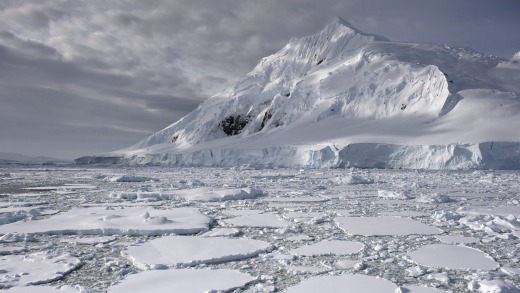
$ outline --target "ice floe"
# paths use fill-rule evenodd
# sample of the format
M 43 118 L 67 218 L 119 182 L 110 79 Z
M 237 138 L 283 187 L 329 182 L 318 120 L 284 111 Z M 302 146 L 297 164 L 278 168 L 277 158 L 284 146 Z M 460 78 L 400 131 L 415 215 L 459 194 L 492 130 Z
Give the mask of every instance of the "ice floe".
M 81 264 L 80 260 L 67 253 L 45 251 L 22 255 L 12 255 L 0 256 L 1 269 L 0 270 L 0 288 L 7 288 L 15 286 L 26 286 L 47 283 L 59 279 L 69 272 L 73 270 Z
M 365 236 L 380 235 L 407 235 L 414 234 L 429 235 L 442 233 L 439 229 L 421 222 L 407 218 L 397 217 L 337 217 L 335 220 L 341 229 L 347 233 L 353 235 L 361 235 Z
M 159 270 L 147 271 L 132 275 L 127 276 L 122 282 L 109 288 L 107 292 L 114 293 L 143 292 L 148 292 L 153 288 L 153 293 L 162 293 L 179 292 L 186 293 L 219 292 L 226 291 L 241 287 L 254 280 L 250 275 L 233 270 L 225 269 L 171 269 L 169 270 Z
M 287 293 L 314 293 L 318 292 L 337 293 L 353 292 L 360 293 L 395 293 L 398 288 L 396 285 L 389 281 L 375 277 L 363 275 L 345 274 L 346 275 L 334 276 L 323 276 L 315 277 L 303 280 L 301 283 L 295 286 L 288 288 Z
M 245 239 L 211 238 L 192 236 L 169 236 L 152 240 L 137 246 L 130 246 L 124 251 L 124 255 L 130 259 L 135 265 L 143 269 L 152 269 L 183 266 L 189 266 L 201 264 L 217 263 L 254 257 L 261 253 L 268 251 L 272 248 L 270 244 L 259 240 Z
M 208 230 L 211 219 L 193 208 L 178 208 L 167 210 L 163 210 L 148 208 L 99 208 L 74 208 L 67 212 L 42 220 L 22 222 L 18 222 L 0 226 L 0 234 L 11 233 L 15 232 L 20 233 L 65 234 L 75 234 L 80 233 L 84 234 L 103 235 L 119 234 L 128 235 L 161 235 L 166 233 L 187 234 L 194 234 L 199 232 Z
M 409 253 L 408 256 L 415 262 L 424 266 L 445 268 L 454 269 L 494 270 L 500 265 L 487 254 L 477 249 L 464 246 L 441 244 L 431 244 L 420 247 L 414 251 Z

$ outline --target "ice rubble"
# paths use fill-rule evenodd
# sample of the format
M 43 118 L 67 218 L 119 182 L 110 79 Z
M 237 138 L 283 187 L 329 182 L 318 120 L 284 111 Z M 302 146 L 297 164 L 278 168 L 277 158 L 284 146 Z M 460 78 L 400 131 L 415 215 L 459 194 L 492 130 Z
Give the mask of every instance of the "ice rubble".
M 191 208 L 176 208 L 168 210 L 162 210 L 143 207 L 127 208 L 108 208 L 98 207 L 96 208 L 74 208 L 67 212 L 62 213 L 49 218 L 36 221 L 18 222 L 0 226 L 0 234 L 12 233 L 14 232 L 32 234 L 36 233 L 53 234 L 92 234 L 99 235 L 103 234 L 108 235 L 114 234 L 123 235 L 161 235 L 166 233 L 187 234 L 195 234 L 209 229 L 210 218 L 200 213 L 197 209 Z
M 14 255 L 0 256 L 1 265 L 0 276 L 0 288 L 9 288 L 15 286 L 26 286 L 47 283 L 59 279 L 63 276 L 77 267 L 81 264 L 80 260 L 68 253 L 47 251 L 43 251 L 24 255 Z
M 263 191 L 255 188 L 241 188 L 237 189 L 225 188 L 207 188 L 204 187 L 200 188 L 186 189 L 166 191 L 149 191 L 127 192 L 113 192 L 110 197 L 126 200 L 157 201 L 161 200 L 182 199 L 190 201 L 202 201 L 207 202 L 232 200 L 247 199 L 259 197 L 263 195 Z
M 291 225 L 291 223 L 285 220 L 281 219 L 278 215 L 268 213 L 266 214 L 259 214 L 240 216 L 224 220 L 225 223 L 235 226 L 240 227 L 260 227 L 277 228 L 281 228 L 286 227 Z
M 169 270 L 159 270 L 147 271 L 128 276 L 120 283 L 109 288 L 107 292 L 114 293 L 141 292 L 147 292 L 153 287 L 153 292 L 162 293 L 177 292 L 188 293 L 217 292 L 228 291 L 238 287 L 241 287 L 255 279 L 250 276 L 237 271 L 226 269 L 171 269 Z
M 249 258 L 256 256 L 272 249 L 271 245 L 262 241 L 242 238 L 232 239 L 214 237 L 210 238 L 193 236 L 169 236 L 152 240 L 137 246 L 129 246 L 123 253 L 128 258 L 138 267 L 145 270 L 152 269 L 160 269 L 183 266 L 191 266 L 199 264 L 203 264 L 218 263 Z
M 520 169 L 520 135 L 515 126 L 520 123 L 520 101 L 517 96 L 520 91 L 520 67 L 513 61 L 485 55 L 468 49 L 436 45 L 397 43 L 361 32 L 341 19 L 337 19 L 317 34 L 292 40 L 278 52 L 261 60 L 259 64 L 240 81 L 205 101 L 195 110 L 180 120 L 129 148 L 98 156 L 79 158 L 77 163 L 169 164 L 183 166 L 232 166 L 245 165 L 303 167 L 319 168 L 338 167 L 435 169 L 468 169 L 473 168 Z
M 296 249 L 292 250 L 292 253 L 301 256 L 310 256 L 331 254 L 332 255 L 343 255 L 354 254 L 359 252 L 366 246 L 362 243 L 353 241 L 331 240 L 329 241 L 323 241 L 308 245 L 302 246 Z

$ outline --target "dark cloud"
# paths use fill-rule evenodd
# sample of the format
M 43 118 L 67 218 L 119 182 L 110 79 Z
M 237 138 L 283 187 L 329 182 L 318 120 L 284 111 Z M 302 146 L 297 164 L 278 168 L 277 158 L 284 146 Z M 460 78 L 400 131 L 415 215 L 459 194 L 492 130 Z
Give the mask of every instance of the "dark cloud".
M 273 53 L 285 45 L 291 37 L 299 37 L 318 32 L 337 15 L 345 18 L 364 31 L 382 35 L 397 41 L 440 43 L 472 47 L 485 53 L 509 57 L 520 48 L 520 39 L 516 36 L 520 23 L 520 2 L 516 0 L 448 0 L 428 1 L 406 0 L 325 0 L 321 1 L 301 0 L 218 0 L 176 0 L 119 0 L 115 1 L 93 0 L 5 0 L 0 2 L 0 108 L 0 150 L 65 157 L 73 157 L 125 147 L 179 119 L 193 109 L 204 99 L 216 93 L 249 71 L 261 58 Z

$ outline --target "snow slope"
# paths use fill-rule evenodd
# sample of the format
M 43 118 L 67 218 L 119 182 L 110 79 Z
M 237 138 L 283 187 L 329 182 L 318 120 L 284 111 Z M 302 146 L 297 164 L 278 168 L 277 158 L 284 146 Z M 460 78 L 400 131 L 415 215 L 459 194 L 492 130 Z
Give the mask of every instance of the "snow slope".
M 293 39 L 278 52 L 261 60 L 259 64 L 240 81 L 204 102 L 195 110 L 177 122 L 126 149 L 98 156 L 79 158 L 77 163 L 100 163 L 165 164 L 195 166 L 227 166 L 250 164 L 300 167 L 368 167 L 434 169 L 489 168 L 520 169 L 520 133 L 516 129 L 520 124 L 520 67 L 517 56 L 510 60 L 485 55 L 469 49 L 437 45 L 392 42 L 383 38 L 363 33 L 344 20 L 337 18 L 319 33 L 299 39 Z

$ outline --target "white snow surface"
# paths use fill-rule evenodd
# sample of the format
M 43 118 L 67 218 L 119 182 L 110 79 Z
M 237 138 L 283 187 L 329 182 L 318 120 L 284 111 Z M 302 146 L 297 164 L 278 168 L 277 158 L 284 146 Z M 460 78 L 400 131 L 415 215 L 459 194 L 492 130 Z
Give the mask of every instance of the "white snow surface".
M 153 292 L 162 293 L 178 292 L 187 293 L 218 292 L 227 291 L 244 285 L 254 280 L 251 276 L 234 270 L 224 269 L 210 270 L 212 269 L 172 269 L 170 270 L 161 270 L 147 271 L 129 276 L 120 283 L 109 288 L 107 292 L 114 293 L 147 292 L 153 287 Z
M 37 221 L 17 222 L 0 226 L 0 233 L 3 234 L 16 232 L 32 234 L 36 233 L 53 234 L 93 234 L 97 235 L 101 234 L 110 235 L 114 234 L 125 235 L 161 235 L 166 233 L 187 234 L 194 234 L 203 231 L 207 231 L 211 219 L 192 208 L 180 208 L 168 210 L 163 210 L 148 208 L 107 208 L 99 207 L 97 208 L 74 208 L 67 212 L 59 214 L 47 219 Z
M 0 288 L 9 288 L 15 286 L 27 286 L 47 283 L 58 279 L 69 272 L 73 270 L 81 264 L 80 260 L 67 253 L 45 251 L 33 253 L 26 255 L 14 255 L 0 256 L 1 269 L 0 270 Z
M 377 235 L 403 235 L 416 234 L 429 235 L 442 233 L 439 229 L 421 222 L 407 218 L 399 217 L 384 216 L 382 217 L 339 217 L 335 219 L 336 222 L 342 230 L 349 234 L 354 235 L 372 236 Z
M 323 168 L 338 167 L 435 169 L 464 169 L 481 168 L 520 169 L 520 133 L 515 125 L 520 125 L 520 67 L 517 61 L 486 55 L 469 49 L 438 45 L 392 42 L 386 39 L 362 33 L 344 20 L 338 18 L 317 34 L 292 40 L 278 52 L 261 60 L 254 69 L 234 85 L 206 100 L 195 110 L 175 123 L 126 149 L 97 156 L 80 158 L 79 163 L 167 164 L 182 166 L 228 166 L 249 165 Z
M 323 276 L 307 279 L 295 286 L 288 289 L 287 293 L 313 293 L 317 292 L 344 293 L 372 293 L 376 292 L 381 293 L 394 293 L 399 289 L 396 285 L 386 280 L 374 277 L 363 275 L 354 275 L 346 274 L 339 276 Z
M 158 238 L 137 246 L 130 246 L 122 253 L 127 257 L 138 267 L 145 270 L 153 269 L 183 266 L 191 266 L 199 264 L 219 263 L 253 257 L 272 249 L 271 245 L 265 242 L 257 240 L 238 238 L 240 239 L 233 239 L 210 237 L 212 238 L 192 236 L 170 236 Z
M 477 249 L 463 246 L 443 244 L 431 244 L 429 245 L 423 246 L 408 254 L 412 260 L 422 265 L 433 267 L 443 267 L 453 269 L 464 269 L 487 270 L 492 270 L 497 268 L 499 264 L 488 255 Z

